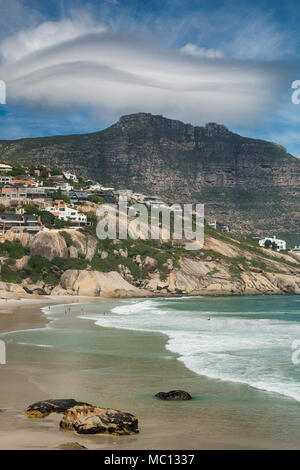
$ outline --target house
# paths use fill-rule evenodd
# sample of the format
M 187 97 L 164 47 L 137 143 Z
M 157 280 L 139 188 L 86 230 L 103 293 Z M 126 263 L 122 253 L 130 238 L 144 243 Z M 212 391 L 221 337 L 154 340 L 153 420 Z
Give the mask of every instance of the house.
M 0 173 L 0 184 L 4 184 L 3 185 L 7 184 L 11 184 L 13 179 L 11 176 L 5 175 L 1 175 Z
M 56 175 L 54 176 L 50 176 L 49 179 L 52 183 L 59 184 L 60 184 L 64 183 L 64 179 L 63 175 Z
M 74 191 L 62 191 L 62 194 L 65 196 L 69 197 L 72 204 L 76 204 L 81 203 L 85 201 L 88 201 L 88 197 L 90 193 L 87 191 L 82 191 L 80 190 L 76 191 L 72 190 Z
M 11 184 L 15 185 L 19 185 L 24 187 L 31 186 L 37 187 L 40 186 L 40 183 L 34 180 L 24 179 L 13 179 L 11 183 Z
M 220 223 L 215 220 L 216 221 L 208 222 L 208 224 L 209 226 L 216 230 L 218 230 L 224 232 L 229 232 L 229 227 Z
M 56 184 L 58 185 L 58 187 L 63 191 L 71 191 L 73 190 L 73 186 L 71 185 L 67 182 L 60 182 Z
M 42 224 L 39 216 L 34 214 L 21 213 L 17 214 L 12 214 L 0 213 L 0 237 L 3 238 L 8 230 L 21 231 L 25 231 L 29 233 L 34 234 L 41 230 Z
M 0 164 L 0 172 L 4 172 L 6 173 L 13 170 L 13 168 L 9 165 L 4 164 Z
M 93 192 L 96 191 L 101 191 L 102 189 L 102 185 L 99 183 L 94 183 L 89 186 L 89 190 Z
M 26 194 L 26 188 L 19 187 L 21 188 L 15 187 L 16 188 L 10 187 L 3 187 L 1 190 L 1 197 L 8 199 L 23 199 L 27 197 Z
M 271 244 L 275 243 L 277 246 L 276 252 L 277 251 L 286 250 L 286 242 L 283 240 L 277 239 L 274 235 L 273 239 L 272 237 L 266 237 L 262 239 L 261 238 L 258 242 L 260 246 L 265 247 L 265 244 L 268 240 Z
M 66 172 L 63 173 L 63 174 L 67 181 L 68 180 L 78 183 L 78 179 L 76 175 L 66 171 Z
M 294 253 L 299 253 L 300 255 L 300 246 L 295 246 L 293 250 L 291 251 Z
M 86 225 L 87 223 L 87 217 L 85 214 L 81 213 L 77 210 L 69 206 L 63 201 L 56 201 L 54 205 L 45 207 L 45 210 L 52 213 L 55 217 L 58 217 L 58 219 L 71 222 L 71 224 L 78 225 Z

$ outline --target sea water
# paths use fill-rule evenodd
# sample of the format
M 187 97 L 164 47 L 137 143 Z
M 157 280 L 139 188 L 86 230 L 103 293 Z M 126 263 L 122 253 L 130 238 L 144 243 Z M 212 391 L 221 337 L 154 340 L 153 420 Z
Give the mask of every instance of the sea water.
M 115 448 L 279 448 L 298 448 L 300 444 L 300 366 L 292 361 L 293 343 L 300 340 L 300 296 L 251 296 L 247 297 L 207 297 L 136 299 L 101 299 L 83 304 L 55 305 L 42 309 L 50 322 L 43 328 L 2 333 L 0 337 L 7 345 L 7 364 L 2 371 L 15 373 L 33 388 L 31 392 L 16 385 L 12 386 L 13 396 L 2 397 L 1 407 L 15 410 L 11 420 L 14 424 L 18 413 L 28 404 L 42 399 L 71 397 L 101 406 L 130 411 L 140 418 L 141 433 L 133 439 L 113 441 L 102 438 L 94 444 Z M 157 392 L 169 390 L 179 388 L 189 391 L 194 399 L 188 402 L 164 402 L 153 398 Z M 30 421 L 26 425 L 33 432 L 39 424 Z M 45 433 L 52 429 L 50 421 L 45 429 Z
M 95 321 L 98 326 L 163 333 L 168 339 L 165 347 L 176 355 L 187 367 L 198 374 L 225 381 L 243 383 L 259 389 L 284 395 L 300 401 L 300 365 L 294 364 L 292 358 L 294 341 L 300 340 L 300 296 L 260 296 L 259 297 L 193 298 L 165 298 L 149 300 L 123 300 L 120 306 L 112 307 L 108 315 L 86 314 L 88 318 Z
M 189 369 L 199 375 L 228 382 L 246 384 L 254 388 L 282 395 L 300 401 L 300 365 L 293 363 L 292 356 L 294 352 L 293 343 L 300 340 L 300 296 L 249 296 L 247 297 L 193 297 L 117 300 L 108 300 L 68 306 L 58 305 L 41 309 L 50 319 L 49 325 L 43 329 L 12 332 L 0 335 L 0 340 L 47 349 L 53 348 L 62 351 L 102 354 L 106 354 L 107 344 L 102 340 L 98 340 L 98 327 L 164 334 L 166 338 L 165 348 Z M 140 347 L 135 349 L 133 340 L 131 354 L 142 357 L 145 352 Z M 84 329 L 84 322 L 93 321 L 94 328 Z M 123 354 L 119 349 L 114 354 Z

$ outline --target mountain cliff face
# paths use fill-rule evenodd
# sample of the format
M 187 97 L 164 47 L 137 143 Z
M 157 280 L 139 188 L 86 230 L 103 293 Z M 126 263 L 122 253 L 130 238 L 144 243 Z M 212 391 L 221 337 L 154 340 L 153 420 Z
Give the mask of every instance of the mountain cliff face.
M 208 218 L 217 218 L 239 231 L 256 233 L 270 231 L 300 233 L 299 217 L 300 211 L 300 160 L 288 154 L 283 147 L 273 143 L 240 136 L 229 131 L 225 126 L 212 123 L 200 127 L 145 113 L 139 113 L 121 117 L 117 123 L 102 131 L 93 134 L 29 139 L 14 141 L 0 141 L 0 158 L 6 161 L 41 163 L 66 169 L 72 169 L 83 175 L 97 179 L 104 184 L 118 188 L 129 188 L 180 202 L 196 201 L 206 203 L 206 214 Z

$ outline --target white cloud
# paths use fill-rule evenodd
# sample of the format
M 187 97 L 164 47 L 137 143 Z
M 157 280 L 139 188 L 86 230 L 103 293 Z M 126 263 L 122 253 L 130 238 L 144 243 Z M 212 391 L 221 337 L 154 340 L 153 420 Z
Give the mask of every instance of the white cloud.
M 211 120 L 231 124 L 251 121 L 264 112 L 272 102 L 276 101 L 276 96 L 283 71 L 273 65 L 263 66 L 254 62 L 250 64 L 211 57 L 192 56 L 156 47 L 137 38 L 104 32 L 104 26 L 94 24 L 89 16 L 76 17 L 55 23 L 43 23 L 37 27 L 21 31 L 0 43 L 0 51 L 2 62 L 0 69 L 0 77 L 7 82 L 8 102 L 24 103 L 30 105 L 46 107 L 60 107 L 66 109 L 82 107 L 94 110 L 103 118 L 111 119 L 128 112 L 146 111 L 161 114 L 199 124 Z
M 76 15 L 72 18 L 62 20 L 58 22 L 45 22 L 34 28 L 29 28 L 21 31 L 14 35 L 3 40 L 0 46 L 0 54 L 4 63 L 10 62 L 12 63 L 30 54 L 66 41 L 70 40 L 92 33 L 102 32 L 106 30 L 104 26 L 95 24 L 87 12 L 80 15 Z
M 209 49 L 201 47 L 199 47 L 196 45 L 192 43 L 188 43 L 179 50 L 184 54 L 199 57 L 203 57 L 215 59 L 219 58 L 223 58 L 224 56 L 223 52 L 220 50 L 211 48 Z

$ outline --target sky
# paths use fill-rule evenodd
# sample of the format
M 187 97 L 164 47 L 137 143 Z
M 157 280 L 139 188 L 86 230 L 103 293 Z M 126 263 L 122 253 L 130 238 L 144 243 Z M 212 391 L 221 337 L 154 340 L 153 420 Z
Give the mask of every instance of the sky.
M 150 112 L 197 125 L 213 122 L 223 124 L 242 135 L 269 140 L 283 145 L 293 155 L 300 157 L 300 106 L 292 103 L 292 82 L 299 79 L 300 37 L 296 0 L 225 1 L 177 0 L 93 0 L 0 0 L 0 80 L 6 83 L 6 104 L 0 104 L 0 140 L 63 134 L 94 132 L 109 126 L 118 120 L 121 115 L 139 112 Z

